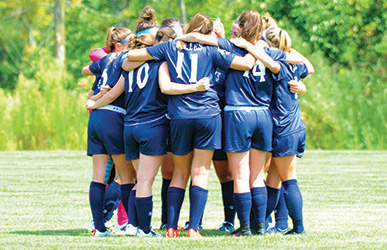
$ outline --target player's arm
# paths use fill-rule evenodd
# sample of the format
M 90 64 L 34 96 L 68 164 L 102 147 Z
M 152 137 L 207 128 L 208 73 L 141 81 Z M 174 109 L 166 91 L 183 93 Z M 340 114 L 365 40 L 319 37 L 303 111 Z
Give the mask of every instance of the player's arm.
M 164 62 L 160 67 L 158 72 L 159 82 L 160 89 L 162 93 L 170 95 L 175 95 L 186 94 L 196 92 L 204 91 L 208 90 L 208 89 L 210 85 L 209 79 L 206 77 L 201 79 L 195 84 L 181 84 L 173 82 L 171 80 L 168 66 L 166 62 Z
M 296 93 L 299 95 L 297 96 L 301 96 L 305 94 L 306 94 L 306 85 L 301 81 L 295 80 L 291 80 L 293 81 L 288 82 L 289 88 L 291 93 L 295 94 Z
M 194 32 L 193 32 L 181 36 L 177 38 L 176 39 L 176 40 L 180 40 L 186 42 L 193 42 L 200 43 L 208 45 L 218 46 L 218 42 L 217 38 L 211 35 L 206 35 Z
M 135 62 L 130 61 L 126 58 L 123 63 L 122 65 L 122 69 L 126 71 L 131 71 L 137 68 L 142 65 L 142 64 L 146 62 L 145 61 L 141 61 Z
M 308 74 L 313 74 L 315 72 L 314 67 L 310 61 L 300 53 L 294 49 L 291 49 L 291 53 L 289 53 L 288 52 L 287 57 L 291 56 L 291 59 L 296 60 L 298 60 L 305 64 L 308 70 Z
M 242 71 L 246 71 L 251 70 L 251 68 L 254 66 L 256 59 L 249 53 L 244 56 L 245 57 L 235 56 L 230 66 L 231 69 Z
M 237 38 L 230 40 L 237 46 L 243 48 L 247 50 L 258 60 L 259 60 L 268 68 L 275 74 L 279 72 L 281 67 L 279 63 L 275 61 L 265 52 L 261 46 L 255 46 L 244 39 L 242 38 Z
M 154 58 L 150 55 L 146 49 L 147 48 L 144 48 L 140 49 L 131 50 L 128 52 L 127 59 L 130 61 L 144 61 L 153 60 Z
M 83 67 L 82 70 L 82 75 L 87 76 L 92 76 L 93 74 L 90 69 L 89 67 L 91 64 L 90 62 L 89 64 Z
M 89 100 L 87 102 L 86 107 L 88 110 L 92 109 L 96 109 L 103 106 L 107 105 L 117 99 L 124 91 L 124 79 L 122 75 L 114 87 L 99 99 L 97 101 Z
M 99 92 L 95 95 L 90 96 L 88 99 L 91 100 L 96 101 L 106 94 L 111 88 L 109 85 L 105 85 L 101 87 L 100 92 Z

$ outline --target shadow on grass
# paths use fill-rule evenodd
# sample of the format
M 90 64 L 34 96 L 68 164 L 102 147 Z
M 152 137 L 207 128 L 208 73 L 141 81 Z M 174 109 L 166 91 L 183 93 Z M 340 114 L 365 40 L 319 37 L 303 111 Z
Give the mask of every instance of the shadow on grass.
M 19 231 L 12 231 L 8 233 L 10 234 L 31 235 L 53 236 L 85 236 L 90 237 L 91 233 L 86 229 L 67 229 L 63 230 L 33 230 L 27 231 L 29 230 Z
M 223 232 L 216 229 L 202 229 L 204 230 L 200 230 L 200 234 L 205 237 L 221 237 L 228 236 L 230 233 Z M 186 231 L 181 231 L 180 230 L 179 235 L 185 237 L 186 235 Z M 164 233 L 165 235 L 165 232 Z

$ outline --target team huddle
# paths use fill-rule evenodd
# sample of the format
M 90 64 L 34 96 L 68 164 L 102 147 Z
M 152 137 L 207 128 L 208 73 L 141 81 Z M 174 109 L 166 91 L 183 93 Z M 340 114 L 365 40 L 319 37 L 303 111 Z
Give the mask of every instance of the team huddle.
M 168 18 L 158 25 L 153 8 L 145 7 L 137 23 L 136 34 L 124 27 L 109 27 L 105 48 L 92 50 L 89 55 L 94 62 L 82 68 L 82 74 L 96 77 L 86 106 L 90 111 L 87 154 L 93 157 L 93 179 L 90 185 L 89 197 L 93 220 L 90 228 L 94 236 L 101 237 L 121 234 L 140 237 L 163 236 L 152 229 L 151 222 L 153 206 L 152 195 L 152 185 L 160 166 L 163 179 L 161 192 L 162 202 L 161 230 L 166 230 L 165 237 L 172 238 L 179 237 L 179 230 L 187 230 L 188 238 L 200 238 L 201 223 L 208 195 L 208 183 L 212 161 L 221 184 L 225 219 L 219 230 L 229 232 L 231 236 L 263 235 L 267 233 L 304 234 L 301 193 L 296 178 L 296 157 L 303 157 L 306 139 L 305 126 L 301 119 L 301 113 L 298 97 L 306 93 L 306 88 L 301 79 L 314 72 L 313 65 L 303 56 L 292 48 L 290 36 L 267 14 L 263 16 L 256 10 L 245 11 L 236 19 L 231 28 L 231 39 L 224 39 L 224 29 L 220 20 L 213 21 L 204 14 L 199 13 L 193 17 L 184 32 L 183 27 L 176 18 Z M 184 228 L 178 225 L 186 188 L 190 177 L 189 198 L 190 202 L 189 219 Z M 107 224 L 118 206 L 118 225 L 111 227 Z M 239 220 L 240 228 L 234 229 L 235 214 Z M 292 219 L 293 229 L 289 230 L 288 215 Z M 273 212 L 275 212 L 275 223 L 269 223 Z M 109 169 L 113 162 L 116 169 Z

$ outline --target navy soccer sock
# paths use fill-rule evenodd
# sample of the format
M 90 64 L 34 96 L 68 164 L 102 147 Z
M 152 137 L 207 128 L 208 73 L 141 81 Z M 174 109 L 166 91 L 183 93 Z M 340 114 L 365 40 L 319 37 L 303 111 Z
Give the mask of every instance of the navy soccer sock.
M 192 185 L 190 195 L 190 211 L 189 228 L 193 229 L 197 232 L 199 224 L 203 215 L 204 210 L 207 200 L 208 194 L 208 190 L 202 188 L 198 186 Z
M 167 228 L 174 228 L 176 231 L 180 214 L 181 207 L 184 199 L 185 191 L 185 190 L 180 188 L 174 187 L 170 187 L 168 188 L 167 197 L 168 195 L 167 202 L 168 206 L 167 204 L 168 219 Z
M 136 206 L 136 190 L 134 190 L 132 189 L 129 195 L 128 209 L 127 213 L 128 217 L 128 223 L 136 227 L 138 226 L 138 216 Z
M 284 195 L 289 214 L 293 222 L 293 230 L 297 233 L 301 233 L 304 231 L 302 210 L 303 204 L 302 196 L 296 179 L 292 179 L 283 182 L 284 190 Z
M 129 196 L 131 192 L 131 191 L 135 185 L 136 184 L 129 183 L 131 184 L 122 184 L 121 187 L 121 200 L 127 214 L 129 210 L 129 204 L 128 206 L 129 200 Z
M 265 223 L 266 214 L 267 200 L 267 191 L 266 187 L 256 187 L 251 189 L 251 193 L 253 205 L 254 203 L 257 211 L 256 212 L 257 224 L 258 223 Z
M 280 195 L 277 206 L 274 211 L 275 215 L 275 226 L 280 229 L 285 230 L 289 228 L 288 221 L 289 212 L 287 206 L 286 208 L 286 203 L 284 194 L 285 190 L 283 186 L 282 185 Z
M 114 214 L 114 212 L 117 208 L 121 199 L 121 185 L 114 181 L 112 182 L 111 182 L 109 186 L 106 188 L 104 198 L 104 222 L 109 221 L 112 217 Z
M 104 199 L 105 189 L 106 185 L 101 183 L 92 181 L 90 185 L 89 196 L 90 205 L 94 222 L 95 228 L 96 229 L 101 232 L 105 232 L 106 228 L 104 224 L 103 211 Z
M 221 183 L 222 194 L 224 210 L 225 217 L 225 221 L 229 222 L 233 224 L 234 224 L 235 216 L 235 208 L 234 204 L 233 195 L 234 182 L 233 181 L 229 181 L 231 182 Z
M 161 193 L 162 205 L 162 209 L 161 220 L 162 224 L 166 224 L 167 222 L 167 194 L 168 188 L 171 182 L 171 180 L 168 180 L 163 178 L 162 185 Z
M 150 231 L 150 227 L 152 215 L 153 204 L 152 200 L 152 196 L 148 196 L 150 197 L 136 197 L 136 204 L 138 219 L 138 228 L 140 228 L 144 233 L 148 234 Z
M 282 189 L 271 188 L 273 187 L 266 186 L 267 192 L 267 202 L 266 215 L 266 219 L 269 218 L 272 213 L 275 209 L 277 205 L 280 195 L 280 190 Z
M 233 196 L 235 206 L 239 221 L 241 226 L 250 226 L 250 213 L 252 205 L 252 200 L 250 191 L 245 193 L 234 193 Z

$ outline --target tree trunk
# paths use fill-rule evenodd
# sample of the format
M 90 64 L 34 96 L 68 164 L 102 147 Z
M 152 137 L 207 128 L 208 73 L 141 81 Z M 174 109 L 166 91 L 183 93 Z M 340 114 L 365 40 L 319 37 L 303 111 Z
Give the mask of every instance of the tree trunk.
M 59 66 L 63 67 L 65 62 L 65 17 L 64 4 L 64 0 L 54 0 L 55 4 L 54 8 L 55 22 L 55 34 L 56 38 L 55 55 L 57 60 L 59 64 Z
M 184 0 L 180 0 L 180 4 L 181 16 L 181 22 L 182 24 L 186 24 L 187 22 L 185 7 L 185 5 Z

